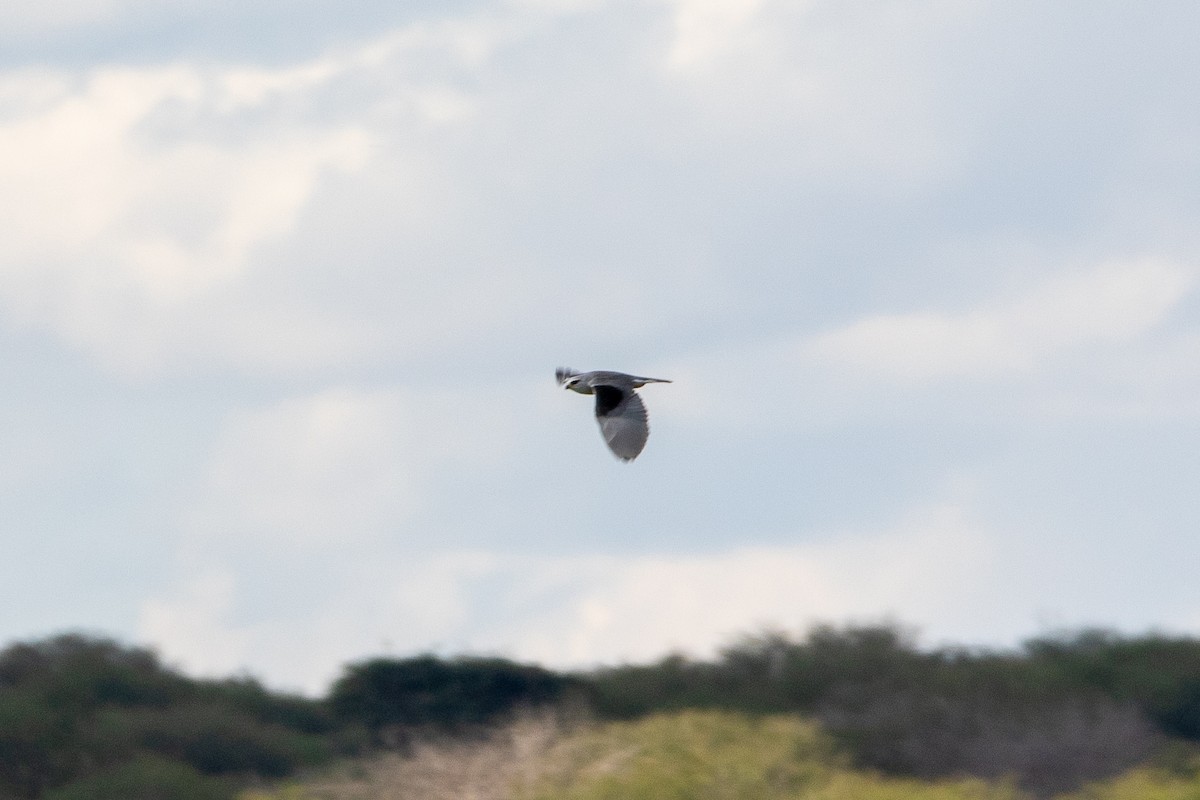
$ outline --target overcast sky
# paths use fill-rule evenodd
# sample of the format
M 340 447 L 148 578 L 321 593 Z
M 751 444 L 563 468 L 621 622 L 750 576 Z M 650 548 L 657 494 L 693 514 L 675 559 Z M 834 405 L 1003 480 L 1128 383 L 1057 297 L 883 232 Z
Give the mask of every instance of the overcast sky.
M 560 667 L 655 659 L 674 649 L 701 656 L 764 625 L 798 633 L 815 622 L 903 621 L 930 643 L 1010 646 L 1031 635 L 1086 625 L 1200 634 L 1200 55 L 1200 3 L 1087 0 L 514 0 L 338 4 L 301 0 L 15 0 L 0 15 L 0 643 L 82 629 L 158 648 L 168 662 L 204 676 L 249 672 L 274 686 L 320 693 L 348 660 L 378 655 L 489 653 Z M 556 365 L 673 378 L 643 390 L 653 434 L 636 463 L 618 463 L 601 442 L 589 400 L 554 385 Z

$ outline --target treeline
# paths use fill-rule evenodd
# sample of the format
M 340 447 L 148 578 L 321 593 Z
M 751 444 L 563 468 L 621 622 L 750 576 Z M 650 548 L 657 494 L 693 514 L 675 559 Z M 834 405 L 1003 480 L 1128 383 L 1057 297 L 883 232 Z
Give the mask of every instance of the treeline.
M 163 665 L 154 652 L 95 637 L 67 635 L 12 645 L 0 652 L 0 800 L 230 800 L 249 784 L 279 778 L 373 749 L 402 746 L 415 731 L 466 735 L 520 706 L 560 703 L 575 680 L 535 667 L 497 659 L 464 658 L 448 661 L 429 656 L 400 660 L 378 659 L 349 666 L 326 698 L 314 699 L 272 692 L 253 679 L 195 680 Z
M 898 626 L 818 628 L 802 638 L 766 633 L 738 641 L 709 661 L 672 656 L 655 663 L 567 674 L 493 658 L 371 659 L 347 666 L 325 698 L 313 699 L 271 692 L 252 679 L 194 680 L 162 664 L 154 653 L 100 638 L 71 635 L 12 645 L 0 653 L 0 800 L 124 800 L 185 798 L 226 800 L 251 783 L 284 777 L 337 759 L 382 748 L 402 748 L 417 734 L 469 736 L 525 707 L 572 706 L 602 720 L 630 720 L 669 710 L 712 709 L 759 715 L 793 713 L 817 720 L 857 765 L 892 775 L 931 778 L 970 775 L 985 778 L 1013 777 L 1028 792 L 1045 796 L 1115 774 L 1148 759 L 1190 764 L 1200 740 L 1200 639 L 1155 635 L 1127 637 L 1097 630 L 1036 639 L 1011 652 L 921 648 Z
M 279 778 L 357 749 L 363 736 L 336 720 L 325 703 L 274 693 L 250 679 L 196 681 L 163 666 L 152 652 L 100 638 L 66 635 L 36 642 L 15 644 L 0 652 L 0 798 L 45 798 L 49 800 L 138 800 L 144 798 L 229 799 L 248 777 Z

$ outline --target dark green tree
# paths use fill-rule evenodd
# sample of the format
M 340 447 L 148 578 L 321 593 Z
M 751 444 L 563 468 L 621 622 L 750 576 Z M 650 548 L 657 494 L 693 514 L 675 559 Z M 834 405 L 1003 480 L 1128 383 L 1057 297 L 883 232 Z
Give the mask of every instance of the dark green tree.
M 569 679 L 539 667 L 523 665 L 499 658 L 461 658 L 445 660 L 430 655 L 404 659 L 373 659 L 348 666 L 331 689 L 330 702 L 335 713 L 344 721 L 361 723 L 375 733 L 390 728 L 410 729 L 432 727 L 456 731 L 491 721 L 520 707 L 550 704 L 562 699 L 573 682 Z

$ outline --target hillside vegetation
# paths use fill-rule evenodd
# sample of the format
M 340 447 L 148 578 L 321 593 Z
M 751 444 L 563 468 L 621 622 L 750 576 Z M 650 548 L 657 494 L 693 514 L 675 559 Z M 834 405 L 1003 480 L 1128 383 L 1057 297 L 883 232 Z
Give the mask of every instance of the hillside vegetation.
M 71 635 L 11 646 L 0 654 L 0 798 L 46 798 L 50 800 L 136 800 L 141 797 L 228 798 L 248 775 L 279 778 L 356 751 L 353 728 L 337 722 L 322 702 L 269 692 L 253 680 L 195 681 L 163 667 L 152 653 L 101 639 Z
M 524 716 L 471 742 L 426 740 L 403 755 L 392 754 L 344 767 L 329 776 L 243 794 L 244 800 L 1033 800 L 1010 780 L 985 780 L 968 777 L 934 780 L 893 777 L 854 768 L 834 740 L 816 724 L 791 715 L 758 716 L 726 711 L 684 711 L 653 715 L 637 721 L 566 725 L 552 716 Z M 1164 766 L 1141 768 L 1114 779 L 1089 785 L 1075 793 L 1056 795 L 1054 800 L 1196 800 L 1200 795 L 1200 767 L 1176 763 L 1172 769 Z
M 1096 630 L 1030 641 L 1017 651 L 923 650 L 898 627 L 816 628 L 802 639 L 767 633 L 742 639 L 709 661 L 672 656 L 655 663 L 568 674 L 494 658 L 372 659 L 347 666 L 326 697 L 313 699 L 271 692 L 252 679 L 193 680 L 162 664 L 152 652 L 100 638 L 70 635 L 11 645 L 0 653 L 0 800 L 172 800 L 228 800 L 255 786 L 285 786 L 271 792 L 334 791 L 331 777 L 287 789 L 286 781 L 300 775 L 339 775 L 340 765 L 353 762 L 359 778 L 343 775 L 339 798 L 446 797 L 580 798 L 653 797 L 974 798 L 1052 797 L 1175 800 L 1200 798 L 1194 751 L 1200 736 L 1200 640 L 1154 635 L 1127 638 Z M 533 709 L 554 710 L 539 723 L 500 724 Z M 547 726 L 544 719 L 590 719 L 589 724 Z M 447 781 L 459 781 L 459 795 L 434 794 Z M 425 794 L 397 794 L 400 784 Z M 464 763 L 474 772 L 452 777 Z M 367 777 L 391 789 L 372 789 Z

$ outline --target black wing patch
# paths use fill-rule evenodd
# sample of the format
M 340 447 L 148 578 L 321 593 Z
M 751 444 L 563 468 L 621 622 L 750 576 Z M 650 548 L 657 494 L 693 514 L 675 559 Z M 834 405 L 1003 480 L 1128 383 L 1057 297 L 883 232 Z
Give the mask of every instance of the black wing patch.
M 597 418 L 606 417 L 621 405 L 625 398 L 625 392 L 618 387 L 607 385 L 598 385 L 593 387 L 595 398 L 595 414 Z

